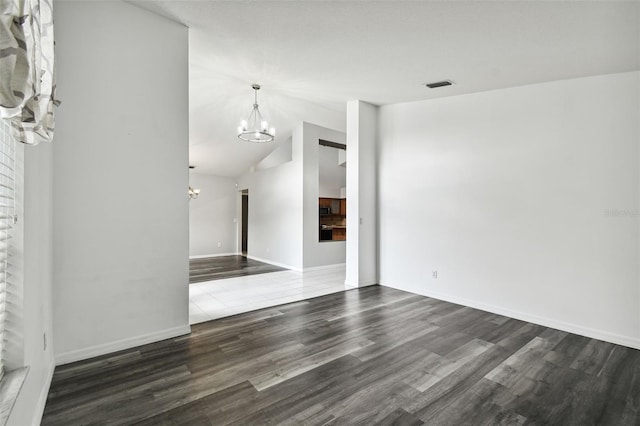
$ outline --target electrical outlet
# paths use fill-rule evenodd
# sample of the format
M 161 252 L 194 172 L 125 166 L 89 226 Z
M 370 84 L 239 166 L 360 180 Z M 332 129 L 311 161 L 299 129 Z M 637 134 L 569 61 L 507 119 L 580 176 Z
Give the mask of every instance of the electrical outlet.
M 217 245 L 218 248 L 222 247 L 221 246 L 221 242 L 218 242 Z
M 433 279 L 437 279 L 438 277 L 438 272 L 437 270 L 433 270 L 432 273 L 432 277 Z
M 47 349 L 47 338 L 46 333 L 43 333 L 43 350 L 46 351 Z

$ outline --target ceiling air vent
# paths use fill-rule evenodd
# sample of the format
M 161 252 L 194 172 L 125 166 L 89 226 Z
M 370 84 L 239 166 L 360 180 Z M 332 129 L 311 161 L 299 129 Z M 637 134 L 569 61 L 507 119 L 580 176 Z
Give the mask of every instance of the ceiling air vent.
M 425 86 L 432 89 L 441 87 L 453 85 L 454 84 L 452 81 L 446 80 L 447 81 L 443 81 L 431 83 L 424 84 L 427 85 Z

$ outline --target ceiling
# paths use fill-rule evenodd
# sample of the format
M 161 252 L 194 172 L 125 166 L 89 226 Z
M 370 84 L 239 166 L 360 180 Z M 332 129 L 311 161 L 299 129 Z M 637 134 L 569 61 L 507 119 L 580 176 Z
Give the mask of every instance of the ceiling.
M 293 128 L 302 120 L 345 131 L 346 101 L 357 99 L 379 105 L 420 100 L 592 75 L 640 70 L 640 2 L 593 2 L 337 1 L 160 1 L 140 0 L 132 3 L 189 26 L 190 86 L 190 160 L 197 172 L 225 176 L 238 176 L 273 150 L 276 145 L 289 137 Z M 252 83 L 260 83 L 259 102 L 261 111 L 277 130 L 276 143 L 255 144 L 238 140 L 236 131 L 239 121 L 249 115 L 253 101 Z M 422 84 L 443 79 L 454 80 L 455 86 L 428 90 Z

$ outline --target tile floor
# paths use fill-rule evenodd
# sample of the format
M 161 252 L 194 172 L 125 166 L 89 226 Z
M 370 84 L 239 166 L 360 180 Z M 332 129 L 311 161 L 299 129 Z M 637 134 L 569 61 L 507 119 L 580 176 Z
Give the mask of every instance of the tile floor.
M 277 272 L 196 283 L 189 286 L 189 302 L 190 325 L 263 308 L 302 300 L 347 290 L 353 288 L 344 284 L 345 276 L 345 266 L 331 268 L 301 273 L 289 270 Z

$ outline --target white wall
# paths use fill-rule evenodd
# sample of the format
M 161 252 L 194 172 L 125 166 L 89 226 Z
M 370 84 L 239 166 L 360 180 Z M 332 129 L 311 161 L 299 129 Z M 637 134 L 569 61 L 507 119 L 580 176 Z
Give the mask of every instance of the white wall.
M 53 232 L 53 314 L 56 362 L 64 363 L 188 332 L 188 129 L 188 43 L 187 28 L 159 16 L 120 1 L 78 2 L 57 1 L 55 7 L 58 96 L 63 102 L 58 110 L 56 139 L 54 147 Z
M 379 182 L 381 284 L 473 306 L 581 334 L 640 348 L 639 211 L 640 72 L 568 80 L 420 102 L 380 107 L 379 127 L 380 133 Z M 438 270 L 438 279 L 431 279 L 432 270 Z
M 303 137 L 304 159 L 303 181 L 304 185 L 304 268 L 309 268 L 329 265 L 342 264 L 346 263 L 346 241 L 319 242 L 319 222 L 318 209 L 319 187 L 319 172 L 320 150 L 319 139 L 345 144 L 346 140 L 345 133 L 308 123 L 302 123 L 302 134 L 294 134 L 294 142 L 297 135 Z M 349 199 L 346 204 L 349 208 Z M 335 167 L 343 170 L 345 169 L 341 167 Z M 336 166 L 337 166 L 337 153 L 336 155 Z M 337 194 L 339 197 L 339 186 Z
M 8 421 L 8 425 L 24 425 L 39 424 L 46 400 L 54 366 L 52 327 L 52 305 L 51 300 L 52 268 L 52 147 L 49 143 L 33 147 L 25 147 L 24 194 L 24 213 L 19 220 L 24 232 L 23 259 L 23 309 L 22 314 L 23 334 L 23 345 L 21 365 L 29 365 L 29 371 L 15 404 Z M 48 346 L 44 348 L 43 334 L 47 335 Z M 19 151 L 24 147 L 18 144 Z
M 377 147 L 377 140 L 378 106 L 357 100 L 347 102 L 347 193 L 348 205 L 347 214 L 346 277 L 345 284 L 353 286 L 364 286 L 378 283 L 378 246 L 377 183 L 378 179 L 376 167 Z
M 231 254 L 237 253 L 236 198 L 237 193 L 235 179 L 191 172 L 190 177 L 190 185 L 201 190 L 199 197 L 189 202 L 189 224 L 190 246 L 189 255 L 192 257 L 212 255 Z
M 292 139 L 290 136 L 288 139 L 282 142 L 279 142 L 277 147 L 266 157 L 255 166 L 255 170 L 262 170 L 278 166 L 287 162 L 292 161 Z
M 346 188 L 346 167 L 339 165 L 339 152 L 346 152 L 341 149 L 324 146 L 319 146 L 318 153 L 319 179 L 319 197 L 334 198 L 341 198 L 341 188 Z
M 249 189 L 248 257 L 297 270 L 302 270 L 302 193 L 302 130 L 301 127 L 294 129 L 292 141 L 292 160 L 278 166 L 246 173 L 238 178 L 238 190 Z M 240 196 L 238 192 L 236 196 L 238 209 L 238 228 L 241 223 Z

